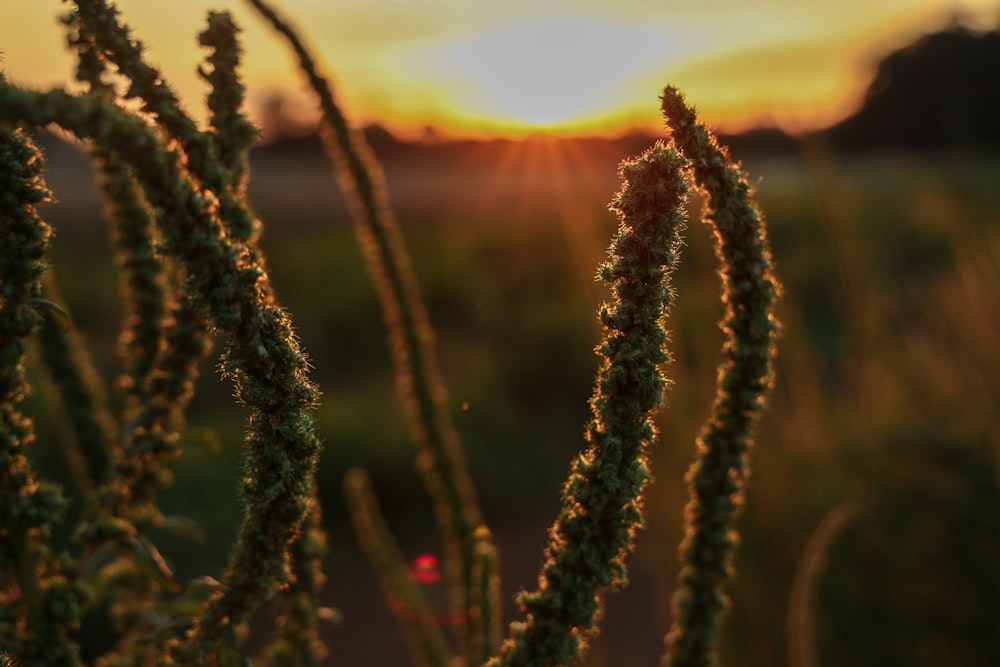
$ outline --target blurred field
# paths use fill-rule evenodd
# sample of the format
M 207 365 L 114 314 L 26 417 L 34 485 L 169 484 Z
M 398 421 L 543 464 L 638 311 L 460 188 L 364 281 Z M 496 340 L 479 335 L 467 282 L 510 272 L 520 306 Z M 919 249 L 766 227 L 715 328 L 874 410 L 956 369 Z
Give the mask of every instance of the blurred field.
M 732 608 L 725 622 L 721 663 L 746 667 L 787 664 L 786 620 L 797 570 L 806 605 L 793 608 L 796 633 L 815 621 L 815 648 L 823 667 L 887 664 L 980 666 L 1000 664 L 1000 567 L 1000 423 L 1000 303 L 1000 159 L 968 155 L 843 157 L 813 138 L 795 156 L 745 161 L 769 224 L 774 256 L 785 290 L 779 309 L 783 327 L 775 392 L 756 439 Z M 456 419 L 487 520 L 499 538 L 508 617 L 516 589 L 534 584 L 547 527 L 557 512 L 559 485 L 580 445 L 595 366 L 596 307 L 607 295 L 593 277 L 616 224 L 605 206 L 618 186 L 616 162 L 643 144 L 636 137 L 624 142 L 531 140 L 398 151 L 387 159 L 389 185 L 438 334 L 438 345 Z M 318 156 L 256 153 L 250 197 L 265 223 L 264 245 L 279 297 L 290 310 L 323 392 L 319 418 L 326 447 L 318 479 L 331 541 L 327 597 L 344 616 L 328 634 L 332 665 L 405 665 L 405 648 L 348 526 L 339 489 L 344 471 L 353 465 L 369 468 L 388 516 L 410 557 L 439 549 L 397 401 L 376 300 L 328 165 Z M 659 421 L 661 442 L 651 454 L 657 477 L 647 502 L 648 526 L 631 561 L 633 586 L 613 596 L 586 666 L 655 664 L 667 628 L 685 492 L 682 476 L 693 457 L 695 436 L 709 411 L 721 341 L 715 265 L 708 229 L 698 221 L 695 199 L 672 317 L 672 389 Z M 196 517 L 210 537 L 197 546 L 164 536 L 161 546 L 182 579 L 219 572 L 237 523 L 236 483 L 243 414 L 207 367 L 189 421 L 214 432 L 223 448 L 217 454 L 193 434 L 163 502 L 168 512 Z M 52 184 L 61 202 L 45 212 L 57 228 L 54 265 L 74 320 L 92 338 L 92 352 L 105 369 L 114 369 L 114 337 L 121 309 L 99 209 L 86 176 L 53 158 Z M 66 475 L 54 446 L 63 435 L 40 396 L 34 402 L 40 421 L 36 465 L 53 477 Z M 808 540 L 826 515 L 849 502 L 856 512 L 816 558 L 802 560 Z

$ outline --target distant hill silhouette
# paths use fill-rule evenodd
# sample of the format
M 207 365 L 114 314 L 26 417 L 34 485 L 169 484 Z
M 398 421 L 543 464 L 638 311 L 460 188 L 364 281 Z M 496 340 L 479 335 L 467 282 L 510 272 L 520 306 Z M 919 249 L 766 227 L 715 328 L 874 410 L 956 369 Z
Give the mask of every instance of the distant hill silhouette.
M 322 141 L 316 128 L 302 133 L 275 132 L 273 137 L 266 143 L 261 144 L 252 149 L 258 156 L 294 158 L 308 156 L 324 157 L 325 153 Z M 363 127 L 363 134 L 367 142 L 380 157 L 384 155 L 391 155 L 397 152 L 404 146 L 404 142 L 392 134 L 389 130 L 378 124 L 373 124 Z
M 947 29 L 926 35 L 904 48 L 891 53 L 880 61 L 860 111 L 827 130 L 827 134 L 837 147 L 852 150 L 865 150 L 895 148 L 918 150 L 952 148 L 1000 150 L 1000 32 L 977 33 L 963 26 L 952 26 Z

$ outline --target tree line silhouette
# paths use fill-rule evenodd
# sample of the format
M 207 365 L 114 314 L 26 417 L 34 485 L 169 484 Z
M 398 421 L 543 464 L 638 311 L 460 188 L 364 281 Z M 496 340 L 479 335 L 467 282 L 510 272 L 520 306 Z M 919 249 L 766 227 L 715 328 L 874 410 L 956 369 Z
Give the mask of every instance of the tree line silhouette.
M 834 144 L 844 149 L 859 150 L 894 148 L 921 150 L 951 148 L 994 150 L 1000 147 L 1000 84 L 1000 31 L 977 32 L 965 26 L 954 24 L 943 30 L 925 35 L 909 45 L 887 55 L 879 62 L 860 109 L 856 113 L 828 129 L 827 134 Z

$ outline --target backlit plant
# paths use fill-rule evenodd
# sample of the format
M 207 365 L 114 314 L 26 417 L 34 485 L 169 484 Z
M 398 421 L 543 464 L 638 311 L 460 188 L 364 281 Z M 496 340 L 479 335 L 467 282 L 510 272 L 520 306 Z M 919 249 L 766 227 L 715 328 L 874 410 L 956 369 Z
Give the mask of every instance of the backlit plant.
M 269 600 L 277 605 L 277 631 L 265 659 L 284 665 L 317 664 L 325 654 L 316 623 L 333 612 L 318 604 L 326 549 L 314 482 L 320 439 L 311 413 L 319 397 L 289 315 L 276 304 L 258 238 L 260 225 L 246 202 L 247 154 L 256 132 L 243 115 L 238 30 L 228 13 L 210 12 L 199 42 L 211 51 L 201 75 L 210 84 L 208 128 L 198 129 L 109 2 L 78 0 L 64 20 L 87 93 L 30 90 L 0 81 L 0 649 L 25 665 L 80 665 L 76 633 L 85 614 L 106 610 L 118 639 L 98 664 L 241 664 L 243 629 L 251 613 Z M 336 165 L 379 296 L 398 384 L 442 541 L 450 617 L 459 631 L 454 642 L 425 619 L 434 614 L 380 514 L 366 472 L 351 470 L 345 485 L 359 539 L 375 565 L 419 665 L 561 665 L 577 660 L 598 628 L 605 594 L 624 585 L 657 435 L 651 418 L 666 392 L 666 319 L 674 295 L 669 275 L 678 262 L 689 181 L 705 191 L 721 267 L 726 335 L 716 403 L 688 480 L 690 494 L 674 625 L 667 636 L 666 665 L 709 665 L 735 546 L 734 519 L 742 500 L 751 430 L 768 392 L 777 326 L 771 312 L 777 288 L 762 223 L 745 180 L 674 88 L 666 88 L 661 102 L 673 137 L 621 165 L 622 188 L 611 204 L 621 223 L 598 276 L 611 288 L 611 301 L 601 308 L 600 365 L 582 452 L 573 461 L 536 590 L 518 596 L 524 618 L 501 632 L 496 550 L 480 511 L 449 414 L 431 329 L 377 163 L 358 132 L 341 112 L 326 80 L 294 31 L 261 0 L 248 1 L 290 43 L 321 104 L 325 144 Z M 150 529 L 177 522 L 157 509 L 156 494 L 168 479 L 162 464 L 181 453 L 180 438 L 199 363 L 209 354 L 209 333 L 224 342 L 220 367 L 249 411 L 243 454 L 243 522 L 222 575 L 178 583 L 150 537 Z M 47 259 L 49 228 L 36 209 L 49 195 L 42 180 L 42 158 L 27 132 L 55 124 L 87 143 L 98 170 L 118 257 L 126 313 L 119 348 L 123 370 L 116 383 L 124 408 L 112 414 L 103 385 L 56 293 Z M 63 491 L 37 478 L 27 457 L 34 437 L 32 418 L 22 412 L 29 344 L 37 339 L 40 359 L 58 390 L 76 441 L 69 448 L 85 509 L 74 533 L 75 553 L 54 553 L 51 538 L 65 504 Z

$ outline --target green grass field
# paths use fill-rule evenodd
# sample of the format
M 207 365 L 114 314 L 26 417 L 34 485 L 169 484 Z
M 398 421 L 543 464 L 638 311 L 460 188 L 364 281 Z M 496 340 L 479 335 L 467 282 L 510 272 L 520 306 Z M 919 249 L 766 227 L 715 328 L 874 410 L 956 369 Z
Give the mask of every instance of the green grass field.
M 778 306 L 783 332 L 774 393 L 757 435 L 732 601 L 723 632 L 722 664 L 750 667 L 786 664 L 788 618 L 794 580 L 804 604 L 791 605 L 796 638 L 815 630 L 814 648 L 823 667 L 884 664 L 984 666 L 999 664 L 1000 516 L 1000 306 L 1000 159 L 968 156 L 845 158 L 810 140 L 799 157 L 746 162 L 766 218 L 784 294 Z M 423 161 L 418 156 L 387 162 L 389 187 L 438 336 L 438 346 L 455 416 L 487 521 L 498 536 L 507 615 L 516 589 L 533 583 L 569 462 L 581 446 L 598 336 L 595 309 L 606 296 L 593 277 L 616 224 L 605 206 L 618 186 L 614 144 L 536 141 L 513 145 L 485 145 Z M 376 297 L 327 165 L 304 160 L 256 163 L 249 195 L 265 223 L 264 245 L 278 297 L 291 312 L 324 396 L 318 413 L 324 446 L 318 485 L 331 542 L 326 596 L 344 618 L 326 637 L 338 664 L 404 664 L 405 648 L 350 531 L 340 491 L 343 472 L 356 465 L 369 469 L 394 529 L 411 558 L 439 549 L 396 394 Z M 630 576 L 634 585 L 610 598 L 603 629 L 585 665 L 652 664 L 660 654 L 676 575 L 686 470 L 694 455 L 694 438 L 709 411 L 722 338 L 714 259 L 707 227 L 692 221 L 676 286 L 668 408 L 659 416 L 660 442 L 652 456 L 656 475 Z M 202 545 L 164 537 L 161 546 L 182 579 L 219 571 L 237 525 L 236 482 L 243 415 L 211 368 L 205 368 L 189 418 L 194 430 L 163 503 L 165 513 L 197 517 L 208 537 Z M 91 338 L 93 355 L 106 368 L 112 367 L 120 304 L 114 299 L 116 279 L 97 205 L 76 173 L 52 179 L 60 203 L 44 212 L 56 226 L 54 265 L 73 318 Z M 854 512 L 822 549 L 806 549 L 819 524 L 839 506 Z M 40 445 L 34 453 L 40 475 L 65 475 L 58 457 Z M 57 419 L 39 419 L 39 443 L 53 443 Z M 35 414 L 55 414 L 36 396 Z

